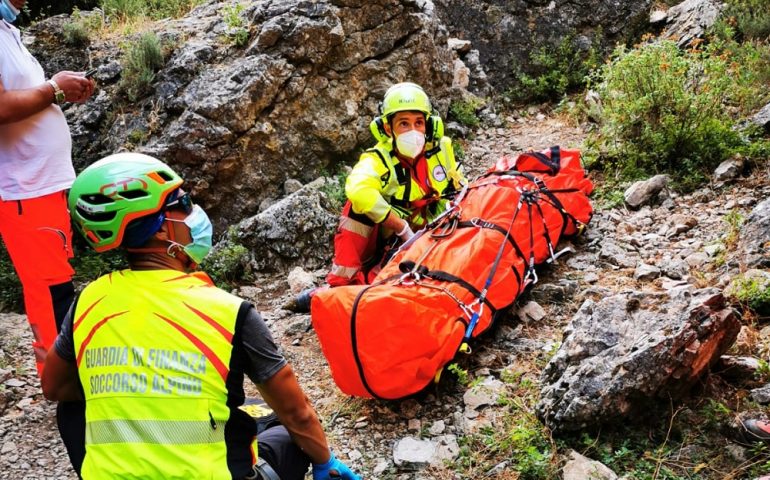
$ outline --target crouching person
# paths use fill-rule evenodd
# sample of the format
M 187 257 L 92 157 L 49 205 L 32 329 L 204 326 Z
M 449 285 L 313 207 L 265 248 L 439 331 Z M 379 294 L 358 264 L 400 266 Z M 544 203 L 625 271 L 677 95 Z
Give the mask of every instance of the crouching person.
M 103 252 L 121 246 L 127 249 L 130 268 L 105 275 L 88 285 L 73 304 L 46 362 L 42 380 L 44 396 L 52 400 L 86 400 L 85 457 L 80 475 L 86 480 L 114 478 L 127 479 L 302 479 L 311 463 L 315 480 L 360 478 L 331 454 L 319 420 L 263 321 L 252 305 L 215 287 L 203 272 L 191 273 L 212 246 L 212 226 L 204 211 L 181 188 L 183 180 L 164 163 L 143 154 L 126 153 L 110 156 L 91 165 L 76 178 L 69 195 L 70 211 L 77 229 L 97 252 Z M 244 403 L 244 374 L 254 381 L 267 404 L 276 412 L 282 424 L 258 434 L 255 421 L 238 407 Z

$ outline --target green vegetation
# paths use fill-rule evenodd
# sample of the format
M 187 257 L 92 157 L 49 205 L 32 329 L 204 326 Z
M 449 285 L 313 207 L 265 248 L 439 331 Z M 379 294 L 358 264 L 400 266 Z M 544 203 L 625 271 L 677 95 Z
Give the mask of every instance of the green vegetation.
M 72 13 L 70 22 L 63 25 L 63 37 L 66 44 L 73 47 L 83 47 L 90 44 L 92 34 L 99 31 L 103 26 L 103 18 L 99 13 L 83 14 L 79 9 L 75 8 Z
M 228 230 L 226 236 L 208 256 L 203 261 L 201 265 L 201 270 L 205 271 L 219 287 L 228 290 L 239 283 L 244 282 L 248 282 L 253 280 L 250 264 L 250 254 L 249 250 L 238 242 L 237 231 L 235 226 L 231 226 Z
M 509 372 L 501 378 L 510 386 L 511 394 L 500 399 L 498 403 L 504 407 L 503 417 L 496 420 L 494 426 L 480 428 L 479 432 L 460 438 L 460 454 L 452 467 L 456 475 L 462 478 L 476 478 L 480 472 L 486 472 L 502 461 L 507 461 L 506 470 L 519 473 L 517 478 L 530 480 L 559 478 L 559 472 L 556 456 L 556 446 L 550 436 L 550 432 L 536 418 L 534 408 L 538 395 L 538 384 L 526 374 Z
M 466 141 L 452 138 L 452 146 L 455 156 L 456 160 L 458 164 L 462 164 L 466 159 L 465 145 Z
M 345 192 L 345 187 L 346 175 L 341 171 L 334 174 L 328 174 L 322 171 L 322 175 L 325 179 L 324 184 L 318 189 L 326 196 L 330 203 L 329 207 L 333 212 L 341 213 L 343 207 L 347 199 Z
M 244 9 L 243 5 L 237 2 L 236 4 L 228 5 L 223 8 L 223 16 L 227 29 L 227 35 L 230 42 L 238 48 L 245 46 L 248 42 L 250 34 L 248 29 L 245 26 L 245 21 L 241 15 Z
M 717 31 L 727 28 L 733 29 L 739 38 L 743 40 L 767 40 L 770 36 L 770 11 L 766 0 L 727 0 L 726 6 L 721 15 L 721 20 L 716 26 Z
M 467 369 L 462 368 L 459 364 L 455 363 L 450 363 L 446 368 L 447 371 L 453 374 L 456 378 L 459 384 L 465 386 L 469 385 L 470 381 L 470 376 Z
M 452 101 L 449 108 L 449 117 L 468 127 L 475 127 L 479 125 L 480 121 L 476 113 L 479 109 L 485 105 L 485 100 L 475 97 L 470 97 L 468 100 L 462 100 Z
M 75 247 L 75 257 L 71 262 L 72 266 L 75 271 L 74 281 L 77 283 L 87 283 L 97 278 L 110 272 L 128 268 L 127 260 L 123 251 L 119 249 L 113 250 L 103 253 L 98 253 L 85 245 L 85 242 L 78 238 L 74 239 Z
M 156 72 L 164 65 L 164 57 L 158 36 L 152 31 L 141 35 L 138 40 L 126 44 L 124 48 L 123 71 L 120 86 L 130 101 L 136 101 L 148 92 Z
M 739 239 L 741 228 L 744 222 L 745 218 L 738 210 L 732 210 L 723 219 L 728 226 L 724 241 L 726 248 L 730 250 L 734 249 Z
M 590 164 L 603 166 L 610 180 L 632 180 L 663 172 L 669 172 L 680 189 L 689 190 L 702 183 L 717 164 L 731 155 L 763 151 L 734 129 L 745 99 L 752 98 L 754 102 L 767 98 L 770 92 L 765 81 L 765 64 L 770 61 L 761 57 L 770 52 L 767 46 L 742 46 L 732 41 L 726 42 L 714 41 L 706 47 L 682 51 L 671 41 L 643 45 L 635 49 L 617 48 L 610 61 L 591 75 L 592 86 L 602 98 L 600 129 L 586 142 L 586 157 Z M 735 62 L 736 57 L 745 60 L 741 65 Z
M 528 73 L 517 72 L 516 76 L 520 86 L 509 91 L 507 95 L 517 101 L 534 100 L 558 100 L 568 92 L 584 86 L 589 73 L 601 63 L 601 58 L 597 45 L 592 45 L 586 49 L 581 49 L 577 44 L 574 33 L 562 39 L 557 46 L 543 46 L 530 52 L 530 64 Z M 601 32 L 596 32 L 596 38 L 601 38 Z
M 766 278 L 757 276 L 740 276 L 737 278 L 733 279 L 733 285 L 728 293 L 740 303 L 745 305 L 753 311 L 762 314 L 764 314 L 770 311 L 770 280 Z
M 90 249 L 78 235 L 74 235 L 73 240 L 75 257 L 70 261 L 75 272 L 74 281 L 79 284 L 90 282 L 100 276 L 112 271 L 127 268 L 127 263 L 122 251 L 115 250 L 100 254 Z M 23 312 L 23 303 L 22 288 L 4 245 L 0 241 L 0 311 L 6 311 Z
M 187 13 L 193 8 L 202 2 L 202 0 L 101 0 L 101 6 L 106 14 L 117 18 L 123 21 L 135 18 L 144 17 L 152 19 L 158 19 L 170 17 L 175 18 L 179 17 Z
M 674 410 L 668 418 L 652 419 L 642 424 L 592 434 L 583 433 L 579 439 L 570 440 L 571 445 L 582 454 L 602 462 L 620 476 L 641 480 L 666 479 L 673 480 L 731 478 L 755 478 L 765 471 L 769 457 L 766 446 L 758 444 L 746 451 L 747 460 L 735 468 L 735 461 L 723 447 L 725 438 L 721 429 L 731 421 L 735 414 L 728 406 L 718 401 L 710 399 L 701 405 L 683 406 Z M 559 446 L 567 447 L 560 441 Z

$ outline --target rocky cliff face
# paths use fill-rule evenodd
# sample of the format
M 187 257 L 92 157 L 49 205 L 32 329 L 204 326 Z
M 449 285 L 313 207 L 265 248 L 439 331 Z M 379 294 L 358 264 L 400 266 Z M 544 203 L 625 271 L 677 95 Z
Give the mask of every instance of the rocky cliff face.
M 484 67 L 491 83 L 502 90 L 515 85 L 516 71 L 526 72 L 531 62 L 529 53 L 541 47 L 556 47 L 564 38 L 573 37 L 575 51 L 588 50 L 593 45 L 600 45 L 606 48 L 635 34 L 643 27 L 647 27 L 648 13 L 652 2 L 648 0 L 512 0 L 481 0 L 473 2 L 462 0 L 436 0 L 436 6 L 451 35 L 471 41 L 474 49 L 479 50 L 481 63 Z
M 371 142 L 367 128 L 387 87 L 396 82 L 408 80 L 421 84 L 434 98 L 445 99 L 452 80 L 452 63 L 445 30 L 440 25 L 430 2 L 403 0 L 375 0 L 364 2 L 348 0 L 303 1 L 299 0 L 266 0 L 252 2 L 238 15 L 249 36 L 245 46 L 237 48 L 227 35 L 232 27 L 224 20 L 228 2 L 208 2 L 181 19 L 160 22 L 152 27 L 171 50 L 163 67 L 157 72 L 148 96 L 130 103 L 116 86 L 122 73 L 119 43 L 110 39 L 95 40 L 89 49 L 92 66 L 97 67 L 102 91 L 85 106 L 70 106 L 68 115 L 73 132 L 75 160 L 80 168 L 104 155 L 126 149 L 139 150 L 166 160 L 186 178 L 195 196 L 222 225 L 253 214 L 281 195 L 285 179 L 313 180 L 320 170 L 338 161 L 353 160 L 353 154 Z M 88 62 L 89 52 L 71 50 L 66 56 L 50 54 L 65 48 L 60 42 L 63 19 L 58 17 L 41 23 L 29 32 L 30 45 L 49 73 L 62 68 L 81 70 Z M 445 112 L 449 103 L 438 101 L 436 107 Z

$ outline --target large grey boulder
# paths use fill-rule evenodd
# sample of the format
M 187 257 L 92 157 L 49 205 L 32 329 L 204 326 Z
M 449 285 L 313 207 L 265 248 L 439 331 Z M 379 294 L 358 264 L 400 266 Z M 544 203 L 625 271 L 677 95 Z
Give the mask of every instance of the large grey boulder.
M 305 183 L 317 178 L 322 170 L 334 171 L 342 164 L 353 164 L 359 151 L 372 143 L 368 127 L 388 86 L 406 80 L 421 84 L 436 102 L 434 106 L 442 115 L 447 111 L 452 80 L 452 56 L 447 45 L 448 37 L 429 1 L 397 0 L 352 1 L 348 0 L 260 0 L 240 3 L 245 7 L 239 16 L 249 35 L 247 44 L 238 48 L 229 38 L 225 12 L 232 2 L 207 1 L 182 19 L 157 21 L 151 28 L 171 50 L 162 69 L 156 73 L 147 96 L 130 103 L 118 89 L 119 74 L 99 84 L 112 110 L 90 116 L 91 102 L 68 108 L 68 118 L 74 134 L 74 155 L 79 169 L 105 155 L 125 149 L 142 151 L 163 159 L 185 177 L 187 186 L 220 228 L 258 213 L 264 200 L 285 195 L 282 189 L 286 179 L 295 178 Z M 79 71 L 89 60 L 81 55 L 70 60 L 53 52 L 70 52 L 61 47 L 61 20 L 44 20 L 29 33 L 37 38 L 32 52 L 40 56 L 48 72 L 57 66 Z M 123 56 L 116 39 L 95 39 L 90 48 L 93 66 L 105 71 Z
M 274 204 L 261 213 L 241 221 L 235 229 L 233 240 L 243 245 L 253 252 L 252 267 L 258 271 L 281 271 L 299 264 L 310 270 L 328 266 L 330 260 L 332 239 L 339 216 L 331 210 L 326 196 L 313 186 L 309 185 Z
M 725 304 L 724 296 L 712 290 L 700 290 L 691 296 L 672 298 L 662 293 L 622 293 L 596 301 L 587 300 L 573 318 L 564 333 L 564 342 L 543 371 L 541 398 L 536 408 L 539 418 L 551 429 L 557 431 L 574 431 L 590 426 L 597 426 L 620 417 L 632 417 L 658 398 L 681 398 L 700 377 L 734 342 L 740 329 L 740 322 L 734 311 Z
M 542 47 L 556 47 L 568 36 L 573 36 L 573 46 L 577 52 L 585 51 L 596 43 L 609 48 L 643 30 L 648 21 L 648 13 L 653 2 L 649 0 L 632 1 L 600 0 L 590 0 L 578 2 L 531 0 L 506 1 L 484 0 L 469 2 L 465 0 L 435 0 L 436 8 L 453 36 L 471 41 L 474 49 L 478 50 L 482 64 L 492 84 L 500 90 L 515 85 L 517 71 L 527 72 L 532 63 L 529 53 Z
M 697 38 L 702 38 L 705 33 L 717 20 L 723 4 L 716 0 L 685 0 L 685 1 L 669 9 L 667 13 L 668 27 L 663 31 L 663 36 L 676 40 L 680 47 L 686 46 L 693 40 Z
M 740 231 L 740 238 L 738 251 L 743 255 L 742 261 L 749 267 L 766 266 L 770 266 L 770 197 L 756 205 L 743 224 Z

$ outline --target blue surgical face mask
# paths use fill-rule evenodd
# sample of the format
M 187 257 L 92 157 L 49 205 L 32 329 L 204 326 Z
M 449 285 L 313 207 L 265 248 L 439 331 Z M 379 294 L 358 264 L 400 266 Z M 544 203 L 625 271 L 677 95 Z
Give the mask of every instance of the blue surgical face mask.
M 12 5 L 9 0 L 0 0 L 0 16 L 5 20 L 10 23 L 14 22 L 20 12 L 17 8 Z
M 202 208 L 198 205 L 194 205 L 191 213 L 183 220 L 176 220 L 168 217 L 167 220 L 172 221 L 183 222 L 190 230 L 192 239 L 192 243 L 185 245 L 172 242 L 172 245 L 181 245 L 188 257 L 197 264 L 200 264 L 212 248 L 213 234 L 213 227 L 208 216 Z

